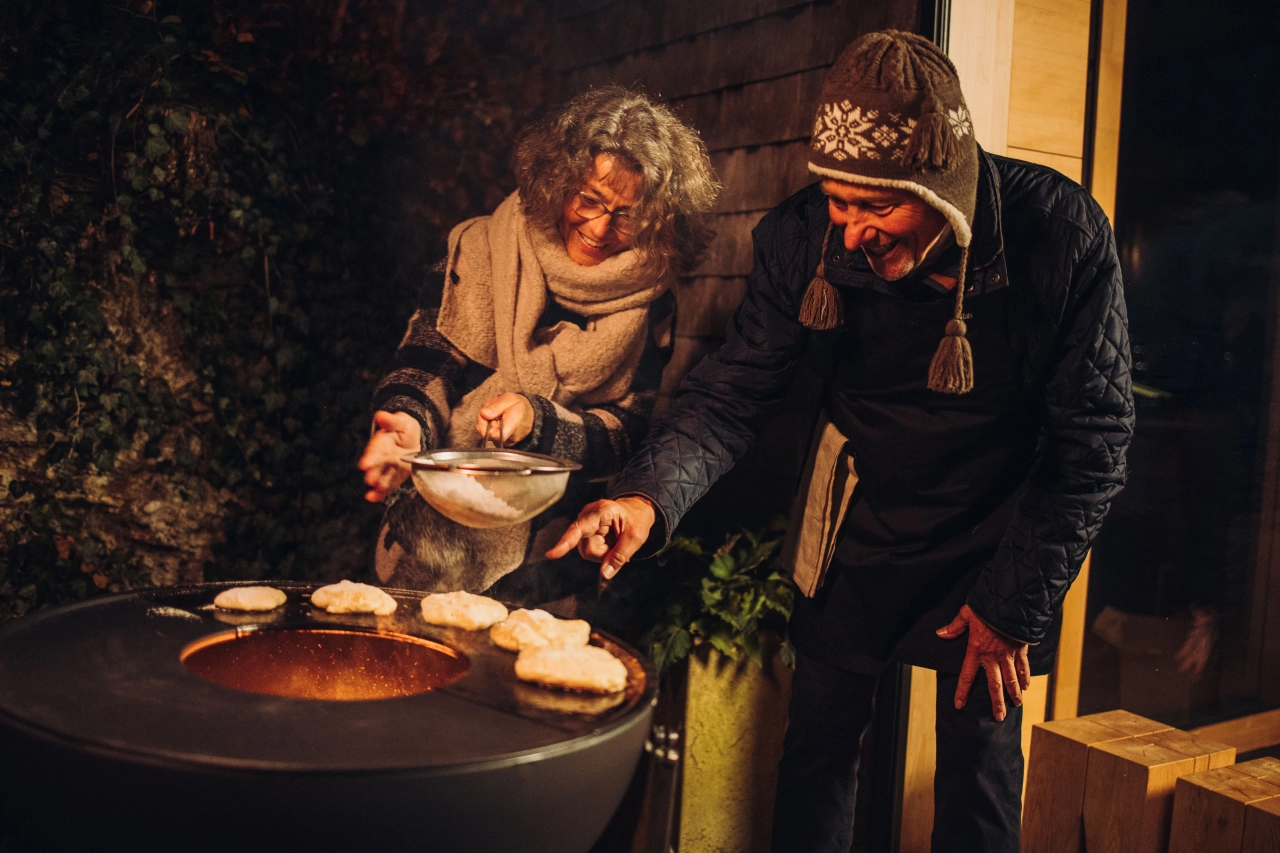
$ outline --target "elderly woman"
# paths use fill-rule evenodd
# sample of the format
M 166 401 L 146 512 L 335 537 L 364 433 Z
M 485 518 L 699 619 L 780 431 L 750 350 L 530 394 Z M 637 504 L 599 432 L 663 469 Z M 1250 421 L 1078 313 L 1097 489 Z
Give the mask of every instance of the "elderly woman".
M 578 95 L 558 114 L 527 129 L 519 141 L 514 163 L 518 187 L 491 215 L 462 222 L 449 235 L 443 296 L 439 305 L 420 305 L 374 397 L 374 432 L 358 465 L 365 473 L 368 501 L 388 501 L 377 548 L 376 571 L 383 583 L 431 591 L 482 591 L 525 604 L 550 602 L 594 583 L 595 567 L 545 563 L 543 555 L 594 490 L 591 483 L 617 472 L 646 433 L 664 365 L 670 356 L 675 302 L 671 287 L 674 274 L 691 269 L 711 236 L 704 221 L 719 192 L 701 139 L 664 108 L 620 87 L 607 87 Z M 435 512 L 405 482 L 410 472 L 403 455 L 434 448 L 476 446 L 486 434 L 509 446 L 581 463 L 562 502 L 528 523 L 491 531 L 462 527 Z

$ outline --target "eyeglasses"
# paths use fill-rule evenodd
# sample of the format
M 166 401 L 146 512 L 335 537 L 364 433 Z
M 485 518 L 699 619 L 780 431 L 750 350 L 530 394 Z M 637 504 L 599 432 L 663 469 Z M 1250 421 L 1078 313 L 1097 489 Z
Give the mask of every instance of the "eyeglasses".
M 583 192 L 577 192 L 573 200 L 573 212 L 587 221 L 596 219 L 606 214 L 610 216 L 610 224 L 617 233 L 624 235 L 629 235 L 634 225 L 633 216 L 628 210 L 613 210 L 597 199 Z

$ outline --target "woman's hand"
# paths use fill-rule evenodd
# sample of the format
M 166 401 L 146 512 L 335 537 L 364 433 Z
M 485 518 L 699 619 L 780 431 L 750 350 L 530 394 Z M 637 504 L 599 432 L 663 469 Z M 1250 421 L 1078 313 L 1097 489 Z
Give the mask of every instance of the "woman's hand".
M 534 422 L 534 410 L 528 399 L 521 394 L 513 393 L 505 393 L 488 400 L 479 412 L 476 428 L 482 439 L 487 436 L 496 439 L 501 447 L 512 445 L 524 439 L 531 433 Z M 499 422 L 500 430 L 494 430 L 492 426 L 493 422 Z
M 374 418 L 376 428 L 358 463 L 359 469 L 365 472 L 364 482 L 371 488 L 364 497 L 371 502 L 381 502 L 410 476 L 411 467 L 403 460 L 403 456 L 421 451 L 421 426 L 415 418 L 405 413 L 378 411 Z

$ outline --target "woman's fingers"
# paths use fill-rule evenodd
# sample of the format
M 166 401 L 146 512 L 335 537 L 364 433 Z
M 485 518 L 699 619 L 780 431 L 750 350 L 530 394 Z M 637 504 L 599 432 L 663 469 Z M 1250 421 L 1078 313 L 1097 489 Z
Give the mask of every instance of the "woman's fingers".
M 411 417 L 402 412 L 397 412 L 377 411 L 374 416 L 374 422 L 376 429 L 389 432 L 395 432 L 402 424 L 402 419 Z
M 528 436 L 532 430 L 534 415 L 532 406 L 528 399 L 521 394 L 505 393 L 489 400 L 480 410 L 477 417 L 476 428 L 482 438 L 494 438 L 503 446 L 513 445 Z M 498 426 L 494 427 L 496 421 Z
M 409 476 L 408 472 L 392 465 L 385 465 L 378 468 L 373 468 L 366 472 L 364 479 L 365 484 L 370 487 L 365 495 L 365 499 L 371 502 L 381 502 L 392 492 L 396 490 Z
M 357 464 L 358 468 L 365 473 L 363 482 L 370 487 L 364 497 L 371 502 L 381 502 L 410 476 L 410 466 L 402 460 L 411 449 L 405 445 L 410 441 L 414 442 L 412 449 L 418 449 L 418 437 L 379 428 L 374 432 Z M 414 430 L 418 429 L 417 421 L 410 416 L 399 413 L 378 412 L 375 421 L 402 418 L 412 422 Z M 397 420 L 400 426 L 405 427 L 404 423 Z
M 522 436 L 517 437 L 519 426 L 515 418 L 509 410 L 503 417 L 500 423 L 500 442 L 503 447 L 509 446 L 519 441 Z
M 374 416 L 375 431 L 374 436 L 385 435 L 389 437 L 397 450 L 402 454 L 421 450 L 421 426 L 415 418 L 407 413 L 379 411 Z

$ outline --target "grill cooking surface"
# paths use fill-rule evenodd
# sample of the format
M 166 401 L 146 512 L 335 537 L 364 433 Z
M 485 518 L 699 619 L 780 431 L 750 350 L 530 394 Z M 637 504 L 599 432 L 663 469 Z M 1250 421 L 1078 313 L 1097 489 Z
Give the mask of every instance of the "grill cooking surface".
M 450 768 L 463 764 L 522 761 L 607 733 L 636 710 L 652 705 L 657 683 L 651 667 L 627 647 L 599 633 L 591 641 L 612 651 L 628 666 L 628 688 L 617 697 L 587 697 L 547 690 L 518 682 L 513 673 L 514 654 L 494 646 L 487 634 L 426 625 L 419 612 L 420 593 L 388 590 L 400 605 L 392 616 L 325 613 L 308 602 L 316 584 L 274 584 L 290 597 L 283 607 L 263 614 L 215 610 L 213 596 L 232 584 L 205 585 L 146 591 L 111 597 L 24 618 L 0 630 L 0 711 L 11 723 L 62 739 L 165 761 L 245 768 L 346 772 L 368 770 Z M 391 632 L 440 644 L 458 652 L 468 668 L 456 682 L 418 694 L 361 701 L 332 701 L 278 697 L 229 688 L 197 677 L 182 664 L 182 653 L 194 644 L 238 629 L 250 633 L 301 628 Z M 226 646 L 246 642 L 227 638 Z

